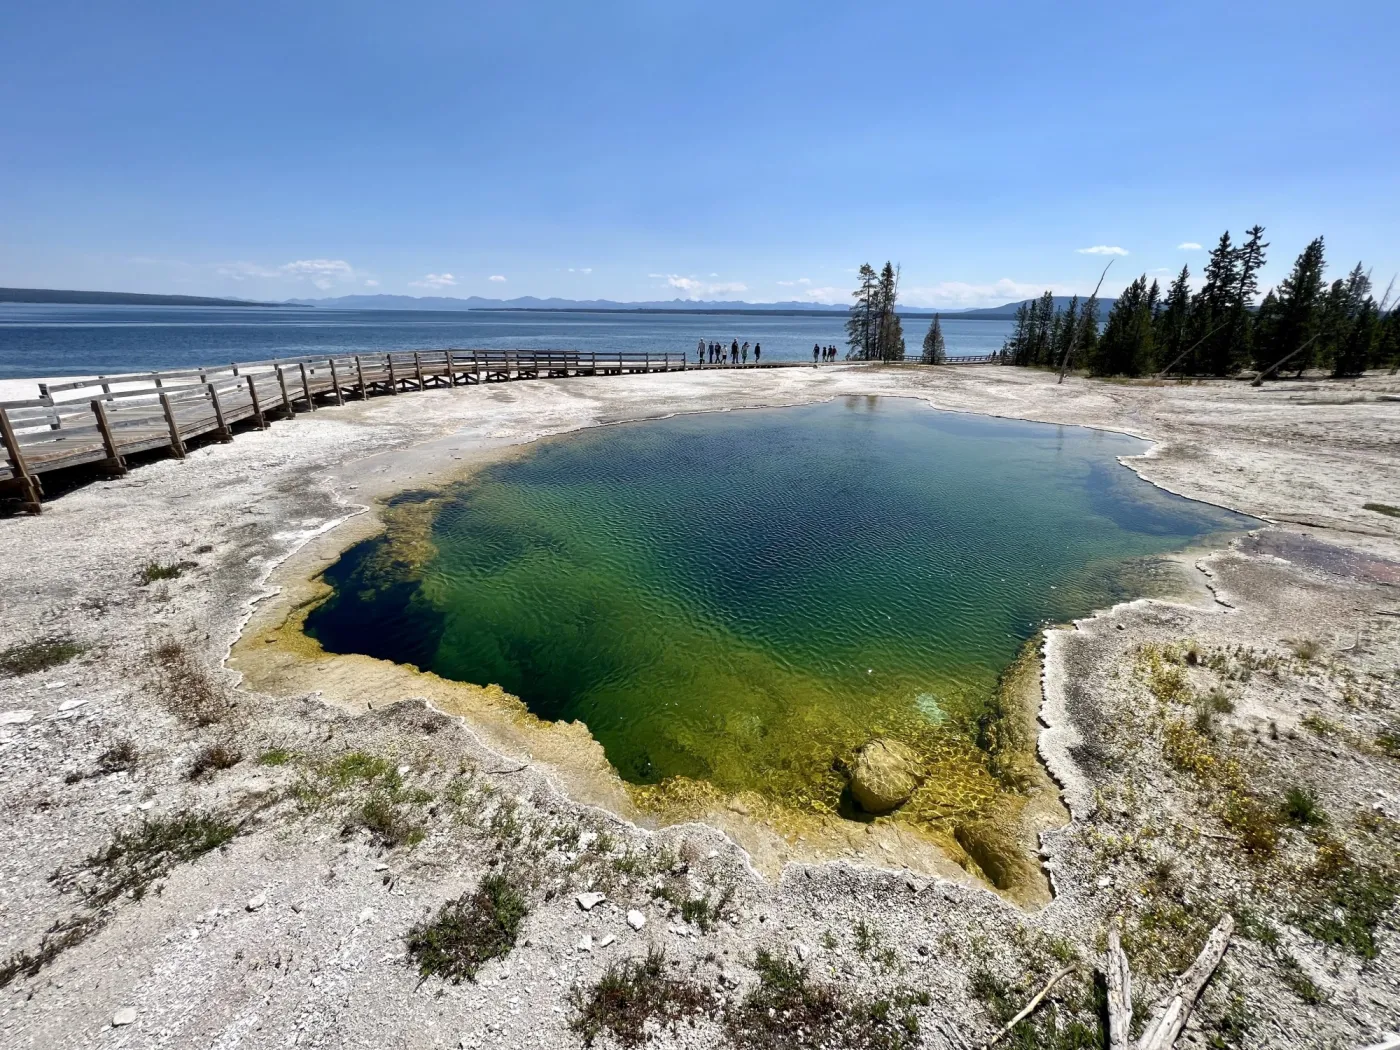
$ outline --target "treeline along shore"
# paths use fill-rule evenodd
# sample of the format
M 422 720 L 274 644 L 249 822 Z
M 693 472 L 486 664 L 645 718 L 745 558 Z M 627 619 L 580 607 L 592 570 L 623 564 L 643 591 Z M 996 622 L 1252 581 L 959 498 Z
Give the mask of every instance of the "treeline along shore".
M 1073 298 L 1065 309 L 1057 309 L 1051 292 L 1020 306 L 1001 355 L 1005 362 L 1020 365 L 1081 368 L 1096 376 L 1193 375 L 1225 377 L 1252 369 L 1262 376 L 1324 368 L 1339 378 L 1400 364 L 1400 311 L 1395 310 L 1394 278 L 1377 299 L 1369 270 L 1359 261 L 1346 275 L 1327 282 L 1324 239 L 1317 236 L 1298 256 L 1287 278 L 1258 301 L 1259 273 L 1267 258 L 1263 226 L 1247 229 L 1244 243 L 1236 245 L 1227 230 L 1209 256 L 1199 288 L 1193 291 L 1191 270 L 1184 265 L 1164 294 L 1158 281 L 1142 274 L 1116 299 L 1101 330 L 1097 297 Z

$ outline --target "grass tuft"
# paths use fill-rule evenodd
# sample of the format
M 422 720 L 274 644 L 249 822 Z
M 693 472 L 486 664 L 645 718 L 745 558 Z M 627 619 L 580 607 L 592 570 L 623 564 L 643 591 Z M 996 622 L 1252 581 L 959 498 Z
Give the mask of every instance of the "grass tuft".
M 732 1043 L 741 1050 L 805 1050 L 809 1048 L 840 1047 L 846 1050 L 909 1050 L 920 1045 L 918 1017 L 909 1008 L 922 998 L 913 994 L 898 993 L 888 998 L 866 999 L 840 987 L 810 981 L 807 970 L 760 949 L 754 964 L 760 982 L 741 1002 L 726 1013 L 725 1026 Z
M 16 645 L 0 651 L 0 675 L 19 676 L 44 671 L 68 662 L 85 651 L 85 647 L 68 636 L 52 636 L 32 642 Z
M 1315 794 L 1304 787 L 1294 786 L 1286 792 L 1282 807 L 1284 817 L 1291 823 L 1298 826 L 1321 826 L 1327 824 L 1327 817 L 1318 804 Z
M 166 707 L 186 722 L 201 727 L 222 723 L 232 714 L 233 703 L 229 692 L 183 643 L 174 639 L 166 639 L 155 646 L 150 653 L 156 692 Z
M 206 746 L 197 754 L 188 773 L 188 779 L 196 780 L 208 773 L 232 768 L 242 760 L 241 753 L 229 747 L 220 744 Z
M 143 587 L 159 581 L 176 579 L 183 575 L 189 569 L 197 567 L 195 562 L 186 561 L 163 563 L 153 561 L 146 564 L 138 574 L 138 580 Z
M 667 975 L 664 953 L 653 947 L 644 960 L 632 960 L 612 964 L 586 994 L 576 987 L 570 999 L 578 1014 L 569 1022 L 572 1030 L 582 1037 L 585 1046 L 592 1046 L 597 1037 L 605 1031 L 622 1047 L 638 1047 L 649 1039 L 648 1025 L 674 1025 L 714 1009 L 713 999 L 699 985 Z
M 286 748 L 276 747 L 264 751 L 259 755 L 257 761 L 259 765 L 274 767 L 286 765 L 292 761 L 295 757 L 294 753 Z
M 499 872 L 485 877 L 475 892 L 444 904 L 432 920 L 415 925 L 406 936 L 408 953 L 423 979 L 435 975 L 459 984 L 463 979 L 472 980 L 486 961 L 508 954 L 514 946 L 520 927 L 528 913 L 526 900 Z

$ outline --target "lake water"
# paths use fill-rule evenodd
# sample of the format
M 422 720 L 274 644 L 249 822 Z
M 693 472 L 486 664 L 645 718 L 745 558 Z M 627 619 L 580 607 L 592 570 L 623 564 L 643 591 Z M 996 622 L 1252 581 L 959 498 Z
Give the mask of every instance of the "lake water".
M 694 354 L 698 340 L 760 342 L 766 360 L 810 359 L 813 343 L 844 345 L 843 314 L 789 315 L 763 314 L 619 314 L 554 311 L 476 311 L 466 312 L 354 311 L 313 308 L 221 308 L 0 304 L 0 379 L 123 372 L 222 364 L 302 355 L 457 347 L 467 349 L 574 349 L 587 352 L 642 351 Z M 1009 321 L 944 318 L 942 323 L 949 354 L 985 354 L 1000 348 L 1009 330 Z M 910 317 L 904 321 L 909 352 L 916 353 L 930 322 Z
M 1114 460 L 1145 451 L 1145 442 L 1106 432 L 939 412 L 911 399 L 850 397 L 807 407 L 704 414 L 604 428 L 543 442 L 441 492 L 406 494 L 389 512 L 388 533 L 351 548 L 326 574 L 334 594 L 308 617 L 306 628 L 328 651 L 366 653 L 471 683 L 499 683 L 544 719 L 584 720 L 624 780 L 643 785 L 685 776 L 726 791 L 757 790 L 795 805 L 829 812 L 837 807 L 842 785 L 831 763 L 876 734 L 903 738 L 948 768 L 982 769 L 968 729 L 988 703 L 999 675 L 1038 629 L 1143 593 L 1145 560 L 1251 524 L 1252 520 L 1155 489 Z

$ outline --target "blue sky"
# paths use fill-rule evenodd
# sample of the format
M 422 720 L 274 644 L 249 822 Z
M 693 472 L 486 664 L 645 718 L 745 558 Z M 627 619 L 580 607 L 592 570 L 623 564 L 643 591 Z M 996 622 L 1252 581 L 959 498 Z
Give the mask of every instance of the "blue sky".
M 1110 256 L 1110 292 L 1138 273 L 1200 267 L 1220 231 L 1264 223 L 1272 245 L 1265 284 L 1278 280 L 1309 237 L 1325 233 L 1333 272 L 1365 259 L 1382 286 L 1400 266 L 1400 6 L 1394 3 L 962 4 L 571 3 L 567 4 L 72 4 L 10 4 L 0 36 L 0 284 L 277 298 L 375 292 L 448 295 L 844 300 L 859 262 L 901 262 L 907 303 L 955 307 L 1004 302 L 1044 290 L 1087 291 Z

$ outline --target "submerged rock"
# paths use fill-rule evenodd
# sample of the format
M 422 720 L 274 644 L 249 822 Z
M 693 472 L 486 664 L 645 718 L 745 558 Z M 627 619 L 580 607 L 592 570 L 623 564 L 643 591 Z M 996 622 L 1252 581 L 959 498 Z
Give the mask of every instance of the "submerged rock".
M 876 814 L 887 812 L 908 801 L 924 778 L 921 762 L 913 749 L 897 741 L 886 738 L 878 738 L 868 742 L 859 749 L 849 766 L 850 788 L 856 800 L 865 811 Z

